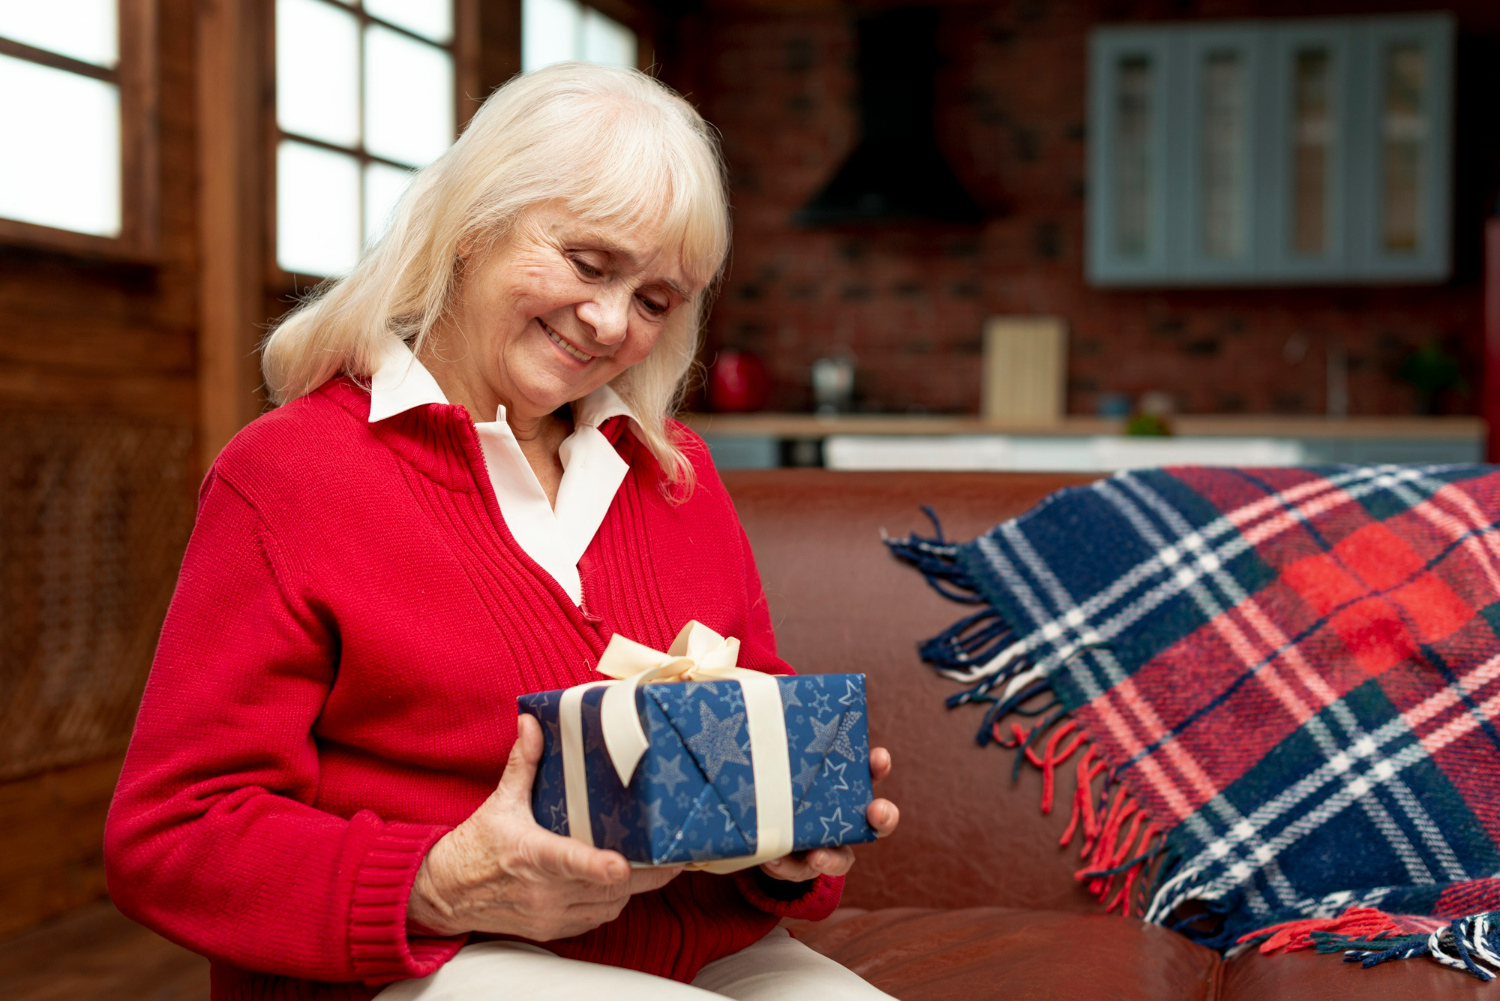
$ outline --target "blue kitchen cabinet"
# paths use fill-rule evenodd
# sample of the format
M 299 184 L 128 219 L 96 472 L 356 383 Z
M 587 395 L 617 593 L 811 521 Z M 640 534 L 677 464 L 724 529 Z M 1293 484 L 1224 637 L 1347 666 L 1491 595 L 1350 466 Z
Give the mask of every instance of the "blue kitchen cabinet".
M 1229 284 L 1441 283 L 1450 275 L 1453 19 L 1445 13 L 1392 17 L 1211 22 L 1098 28 L 1091 37 L 1087 276 L 1094 285 L 1181 287 Z

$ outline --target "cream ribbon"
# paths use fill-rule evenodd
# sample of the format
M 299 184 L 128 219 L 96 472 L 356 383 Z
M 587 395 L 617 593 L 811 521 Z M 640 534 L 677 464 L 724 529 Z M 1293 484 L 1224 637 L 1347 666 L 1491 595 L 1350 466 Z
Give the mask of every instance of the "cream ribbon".
M 616 634 L 612 637 L 596 670 L 616 680 L 590 682 L 564 690 L 559 706 L 560 736 L 570 837 L 594 846 L 585 774 L 582 723 L 582 696 L 590 688 L 606 687 L 600 710 L 604 744 L 621 782 L 627 786 L 650 744 L 636 709 L 636 690 L 642 684 L 696 681 L 736 681 L 741 684 L 751 747 L 757 821 L 757 850 L 755 855 L 693 864 L 688 867 L 718 873 L 733 872 L 786 855 L 792 850 L 794 811 L 784 714 L 776 676 L 737 667 L 739 639 L 723 637 L 695 620 L 684 625 L 666 654 Z

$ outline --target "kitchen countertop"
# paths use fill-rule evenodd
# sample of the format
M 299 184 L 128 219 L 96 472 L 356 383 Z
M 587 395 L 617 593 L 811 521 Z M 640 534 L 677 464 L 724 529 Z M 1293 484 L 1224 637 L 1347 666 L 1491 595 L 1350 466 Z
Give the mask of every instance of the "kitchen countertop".
M 986 422 L 978 416 L 943 415 L 856 414 L 827 416 L 810 414 L 761 412 L 744 414 L 686 414 L 681 417 L 696 433 L 718 437 L 762 437 L 784 439 L 818 439 L 833 435 L 980 435 L 1083 436 L 1123 434 L 1125 420 L 1088 417 L 1069 417 L 1056 424 L 1018 426 Z M 1169 419 L 1175 436 L 1329 439 L 1485 440 L 1486 422 L 1474 416 L 1412 417 L 1352 417 L 1342 419 L 1294 415 L 1183 415 Z

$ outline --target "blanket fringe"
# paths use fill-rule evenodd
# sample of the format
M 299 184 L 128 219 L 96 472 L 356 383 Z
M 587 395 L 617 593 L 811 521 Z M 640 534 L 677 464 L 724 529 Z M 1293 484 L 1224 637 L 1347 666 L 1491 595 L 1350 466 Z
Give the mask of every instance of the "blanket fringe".
M 958 545 L 947 540 L 935 511 L 930 506 L 924 505 L 920 508 L 933 524 L 935 536 L 924 537 L 914 533 L 902 539 L 884 539 L 895 555 L 913 564 L 935 590 L 954 601 L 966 604 L 986 604 L 975 583 L 957 559 Z
M 1346 962 L 1359 962 L 1365 969 L 1392 960 L 1427 956 L 1447 966 L 1464 970 L 1484 981 L 1493 980 L 1500 967 L 1500 911 L 1490 911 L 1459 918 L 1429 933 L 1414 933 L 1397 917 L 1374 908 L 1354 906 L 1346 909 L 1337 919 L 1305 919 L 1277 924 L 1240 937 L 1239 943 L 1259 941 L 1259 951 L 1268 954 L 1282 948 L 1289 952 L 1312 948 L 1321 953 L 1343 952 Z
M 958 559 L 959 546 L 945 539 L 937 514 L 927 505 L 921 509 L 933 523 L 934 535 L 928 538 L 915 533 L 903 538 L 883 540 L 894 555 L 914 566 L 937 592 L 958 603 L 985 606 L 919 645 L 919 655 L 943 676 L 973 686 L 948 698 L 947 704 L 952 707 L 974 701 L 999 703 L 980 726 L 979 743 L 986 744 L 990 723 L 1027 697 L 1017 699 L 1009 691 L 997 699 L 990 691 L 1034 669 L 1026 650 L 1015 644 L 1015 635 L 999 610 L 988 604 L 969 572 Z
M 1259 940 L 1259 950 L 1265 955 L 1281 949 L 1290 952 L 1316 947 L 1315 933 L 1327 936 L 1344 936 L 1354 940 L 1375 940 L 1405 933 L 1392 916 L 1376 908 L 1352 906 L 1336 918 L 1295 920 L 1266 927 L 1239 937 L 1236 944 L 1244 944 Z
M 1106 913 L 1119 909 L 1124 916 L 1143 911 L 1169 852 L 1166 837 L 1131 793 L 1119 782 L 1075 722 L 1059 710 L 1029 731 L 1012 721 L 1010 737 L 1002 736 L 1000 720 L 991 723 L 991 735 L 1000 746 L 1017 749 L 1013 778 L 1024 760 L 1040 770 L 1043 784 L 1040 808 L 1045 815 L 1051 812 L 1056 800 L 1056 770 L 1076 757 L 1075 782 L 1069 823 L 1058 843 L 1067 846 L 1080 836 L 1080 858 L 1083 864 L 1074 875 L 1104 905 Z M 1095 784 L 1102 774 L 1104 782 L 1096 795 Z
M 894 555 L 917 568 L 935 591 L 959 603 L 984 606 L 918 646 L 920 656 L 946 677 L 973 685 L 947 699 L 950 708 L 972 702 L 990 703 L 975 738 L 981 746 L 994 742 L 1016 751 L 1011 778 L 1017 780 L 1023 762 L 1041 769 L 1043 784 L 1041 811 L 1050 814 L 1055 802 L 1057 770 L 1076 757 L 1075 784 L 1069 824 L 1058 844 L 1066 847 L 1079 835 L 1082 866 L 1074 875 L 1111 912 L 1118 909 L 1125 915 L 1143 912 L 1155 885 L 1172 860 L 1165 836 L 1088 741 L 1078 724 L 1070 719 L 1053 692 L 1051 681 L 1019 642 L 999 610 L 989 605 L 972 576 L 958 558 L 959 546 L 946 540 L 937 514 L 926 505 L 922 509 L 933 524 L 934 535 L 884 540 Z M 1013 716 L 1044 718 L 1028 730 L 1007 719 Z M 1033 704 L 1045 695 L 1053 695 L 1040 705 Z

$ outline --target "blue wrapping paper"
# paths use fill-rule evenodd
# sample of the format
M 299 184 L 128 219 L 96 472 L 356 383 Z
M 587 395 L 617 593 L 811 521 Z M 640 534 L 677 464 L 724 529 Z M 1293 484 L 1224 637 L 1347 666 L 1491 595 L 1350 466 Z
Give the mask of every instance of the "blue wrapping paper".
M 637 708 L 650 744 L 627 786 L 622 784 L 604 746 L 599 716 L 603 687 L 583 692 L 583 729 L 590 818 L 596 847 L 613 849 L 638 864 L 670 865 L 754 855 L 757 846 L 753 748 L 746 731 L 743 693 L 737 681 L 687 682 L 642 685 L 636 692 Z M 794 850 L 874 841 L 877 836 L 864 817 L 872 795 L 864 675 L 836 674 L 777 678 L 786 721 L 794 810 Z M 524 695 L 518 698 L 519 710 L 541 721 L 546 746 L 533 788 L 532 805 L 537 823 L 561 835 L 569 835 L 558 713 L 561 690 Z

